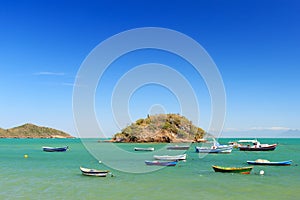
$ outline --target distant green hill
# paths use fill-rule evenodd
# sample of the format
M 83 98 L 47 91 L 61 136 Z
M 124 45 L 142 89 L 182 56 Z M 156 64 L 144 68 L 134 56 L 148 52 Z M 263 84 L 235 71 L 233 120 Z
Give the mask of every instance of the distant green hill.
M 114 135 L 112 141 L 115 142 L 164 142 L 168 143 L 173 142 L 194 142 L 201 141 L 207 133 L 202 129 L 193 125 L 191 121 L 184 117 L 177 114 L 160 114 L 158 115 L 148 116 L 144 119 L 140 119 L 123 129 L 121 132 Z
M 28 124 L 26 124 L 16 127 L 8 129 L 4 129 L 0 128 L 0 138 L 72 138 L 74 137 L 62 131 L 51 128 L 38 126 L 37 125 L 26 123 Z

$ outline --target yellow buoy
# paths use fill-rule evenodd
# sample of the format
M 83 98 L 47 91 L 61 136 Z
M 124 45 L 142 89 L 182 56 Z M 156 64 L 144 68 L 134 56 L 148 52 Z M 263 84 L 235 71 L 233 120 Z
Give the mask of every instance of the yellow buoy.
M 26 154 L 25 153 L 24 158 L 28 158 L 28 155 Z

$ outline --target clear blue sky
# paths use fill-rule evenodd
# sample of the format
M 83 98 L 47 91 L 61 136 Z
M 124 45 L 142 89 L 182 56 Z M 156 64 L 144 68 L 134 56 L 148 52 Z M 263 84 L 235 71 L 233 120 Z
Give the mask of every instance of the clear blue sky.
M 188 35 L 203 46 L 215 62 L 222 76 L 227 96 L 227 112 L 223 132 L 232 132 L 262 130 L 279 130 L 300 129 L 300 95 L 300 2 L 296 0 L 292 1 L 277 0 L 231 1 L 126 1 L 58 1 L 53 0 L 37 1 L 0 1 L 0 89 L 1 93 L 0 104 L 0 127 L 8 128 L 28 122 L 60 129 L 76 136 L 72 110 L 72 100 L 73 84 L 81 64 L 92 49 L 105 39 L 125 30 L 142 27 L 162 27 L 172 29 Z M 134 120 L 145 117 L 151 105 L 162 104 L 167 112 L 179 112 L 176 100 L 170 91 L 154 85 L 136 91 L 130 102 L 131 115 Z M 200 126 L 206 128 L 210 116 L 209 97 L 203 83 L 197 84 L 191 76 L 191 84 L 204 94 L 198 94 L 201 113 Z M 116 66 L 108 75 L 113 80 L 98 90 L 111 90 L 114 86 L 109 84 L 117 80 L 113 73 L 122 73 Z M 156 62 L 163 60 L 170 65 L 175 62 L 173 56 L 160 54 Z M 149 63 L 152 59 L 145 59 L 133 64 Z M 155 91 L 160 95 L 148 95 L 150 91 Z M 130 67 L 130 62 L 123 60 Z M 186 72 L 188 77 L 193 72 Z

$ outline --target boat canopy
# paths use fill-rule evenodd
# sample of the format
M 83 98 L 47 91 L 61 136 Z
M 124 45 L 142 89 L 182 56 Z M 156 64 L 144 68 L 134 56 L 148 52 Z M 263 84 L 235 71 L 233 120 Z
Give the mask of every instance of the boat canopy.
M 270 161 L 268 160 L 262 159 L 259 159 L 255 160 L 255 162 L 264 163 L 270 163 Z

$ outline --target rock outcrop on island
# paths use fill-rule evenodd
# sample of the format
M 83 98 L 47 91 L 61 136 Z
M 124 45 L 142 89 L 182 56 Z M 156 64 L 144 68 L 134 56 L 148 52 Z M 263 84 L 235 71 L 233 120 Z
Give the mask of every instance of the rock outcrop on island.
M 0 138 L 72 138 L 74 137 L 62 131 L 47 127 L 43 127 L 28 123 L 17 127 L 16 127 L 8 129 L 4 129 L 0 128 Z
M 157 142 L 161 143 L 182 142 L 200 142 L 207 133 L 202 129 L 193 125 L 191 121 L 184 117 L 177 114 L 160 114 L 158 115 L 148 116 L 144 119 L 140 119 L 125 128 L 119 133 L 115 134 L 112 139 L 113 142 L 134 142 L 138 143 Z

